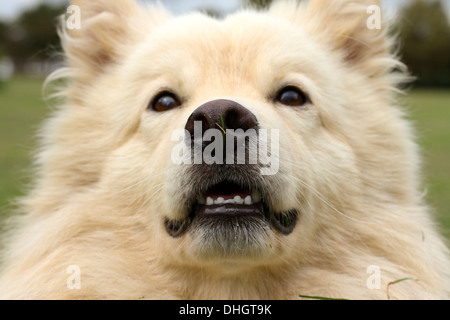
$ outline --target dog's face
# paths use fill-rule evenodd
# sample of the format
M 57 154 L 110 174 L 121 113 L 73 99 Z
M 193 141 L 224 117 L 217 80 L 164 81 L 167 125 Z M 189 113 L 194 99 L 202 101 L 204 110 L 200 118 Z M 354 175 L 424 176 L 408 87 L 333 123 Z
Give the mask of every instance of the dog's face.
M 83 29 L 71 31 L 65 46 L 73 72 L 75 87 L 69 94 L 79 110 L 89 134 L 80 134 L 92 148 L 91 155 L 84 155 L 90 176 L 96 175 L 100 185 L 115 197 L 112 201 L 130 218 L 139 220 L 161 249 L 161 256 L 169 263 L 196 265 L 209 264 L 229 270 L 241 266 L 289 264 L 320 247 L 325 247 L 329 228 L 339 229 L 342 234 L 350 234 L 352 222 L 364 220 L 367 207 L 355 208 L 355 203 L 373 204 L 372 191 L 404 198 L 409 191 L 388 182 L 394 179 L 410 179 L 396 168 L 407 163 L 407 152 L 398 152 L 398 130 L 390 126 L 390 119 L 399 116 L 389 105 L 388 87 L 395 81 L 387 75 L 396 62 L 390 60 L 386 40 L 378 30 L 369 30 L 366 25 L 366 4 L 355 5 L 347 1 L 314 1 L 301 7 L 293 2 L 276 4 L 268 13 L 245 11 L 219 21 L 197 13 L 174 18 L 159 10 L 145 11 L 129 1 L 121 0 L 113 3 L 80 1 Z M 215 161 L 197 160 L 199 155 L 212 155 Z M 239 151 L 244 152 L 243 163 L 238 161 Z M 266 158 L 262 157 L 264 141 L 267 148 Z M 205 138 L 209 129 L 214 137 Z M 377 127 L 383 121 L 384 129 Z

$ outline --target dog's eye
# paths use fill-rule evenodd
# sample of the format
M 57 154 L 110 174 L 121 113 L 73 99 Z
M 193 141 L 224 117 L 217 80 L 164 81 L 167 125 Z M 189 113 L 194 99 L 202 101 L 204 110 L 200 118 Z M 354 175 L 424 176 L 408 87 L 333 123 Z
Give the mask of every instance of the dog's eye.
M 168 92 L 162 92 L 154 98 L 149 107 L 158 112 L 164 112 L 178 107 L 182 104 L 178 98 L 175 94 Z
M 281 90 L 278 94 L 276 98 L 276 101 L 284 105 L 288 106 L 297 107 L 305 105 L 309 100 L 307 96 L 304 92 L 299 89 L 295 87 L 290 86 Z

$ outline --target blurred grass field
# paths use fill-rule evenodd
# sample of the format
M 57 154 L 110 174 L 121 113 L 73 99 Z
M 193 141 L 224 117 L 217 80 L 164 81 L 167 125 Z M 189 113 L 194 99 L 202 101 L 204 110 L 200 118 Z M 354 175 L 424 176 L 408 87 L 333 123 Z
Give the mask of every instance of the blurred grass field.
M 12 81 L 5 83 L 0 83 L 0 218 L 10 213 L 11 203 L 17 196 L 22 195 L 30 179 L 30 174 L 29 170 L 32 159 L 32 153 L 36 143 L 35 134 L 40 124 L 49 110 L 43 100 L 42 95 L 43 78 L 30 78 L 16 77 Z
M 33 151 L 36 145 L 34 137 L 37 129 L 49 110 L 42 98 L 42 79 L 17 77 L 8 83 L 3 84 L 0 88 L 0 218 L 6 216 L 10 210 L 13 199 L 23 194 L 30 177 L 29 170 Z M 406 95 L 406 103 L 409 107 L 410 118 L 415 122 L 424 160 L 424 174 L 427 191 L 428 203 L 435 209 L 437 220 L 441 224 L 446 235 L 450 238 L 450 90 L 415 90 Z

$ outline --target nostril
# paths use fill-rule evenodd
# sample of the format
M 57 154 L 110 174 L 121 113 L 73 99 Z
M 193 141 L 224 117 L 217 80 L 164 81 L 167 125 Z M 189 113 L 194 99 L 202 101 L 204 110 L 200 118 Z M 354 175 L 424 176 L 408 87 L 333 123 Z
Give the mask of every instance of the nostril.
M 236 129 L 241 128 L 242 125 L 241 122 L 242 117 L 238 111 L 239 110 L 234 108 L 227 111 L 229 112 L 224 116 L 224 122 L 227 128 L 232 129 Z
M 207 130 L 211 128 L 211 124 L 209 119 L 208 118 L 207 114 L 206 114 L 202 112 L 197 112 L 197 109 L 189 118 L 186 124 L 185 128 L 191 135 L 192 136 L 194 135 L 196 123 L 197 123 L 201 122 L 202 134 L 203 135 Z
M 241 106 L 235 108 L 229 109 L 227 113 L 224 117 L 224 121 L 228 129 L 235 129 L 233 130 L 240 129 L 247 130 L 255 128 L 258 124 L 257 120 L 255 115 L 247 109 Z

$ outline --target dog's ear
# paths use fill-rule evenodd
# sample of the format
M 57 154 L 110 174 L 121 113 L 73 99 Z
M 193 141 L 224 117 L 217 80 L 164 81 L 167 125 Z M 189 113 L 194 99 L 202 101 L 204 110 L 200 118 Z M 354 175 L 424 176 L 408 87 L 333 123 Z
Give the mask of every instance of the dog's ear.
M 390 53 L 390 44 L 387 27 L 383 19 L 379 0 L 311 0 L 306 6 L 295 1 L 276 4 L 272 9 L 279 14 L 283 11 L 295 23 L 305 29 L 307 33 L 316 38 L 333 50 L 341 53 L 346 63 L 357 66 L 361 70 L 365 70 L 371 76 L 385 74 L 386 70 L 382 70 L 385 65 L 377 58 L 386 58 Z
M 345 59 L 351 63 L 357 63 L 361 61 L 365 61 L 375 56 L 384 55 L 389 53 L 385 31 L 385 26 L 381 20 L 381 8 L 378 0 L 311 0 L 307 11 L 310 18 L 316 20 L 320 23 L 314 24 L 314 23 L 309 26 L 315 34 L 321 33 L 334 49 L 343 51 L 345 55 Z
M 61 35 L 62 44 L 70 66 L 76 70 L 79 80 L 87 80 L 86 77 L 101 73 L 109 64 L 116 63 L 123 57 L 130 53 L 134 44 L 143 39 L 152 29 L 169 15 L 160 9 L 146 11 L 133 0 L 72 0 L 68 13 L 64 18 Z M 74 23 L 74 19 L 79 19 L 78 23 Z

